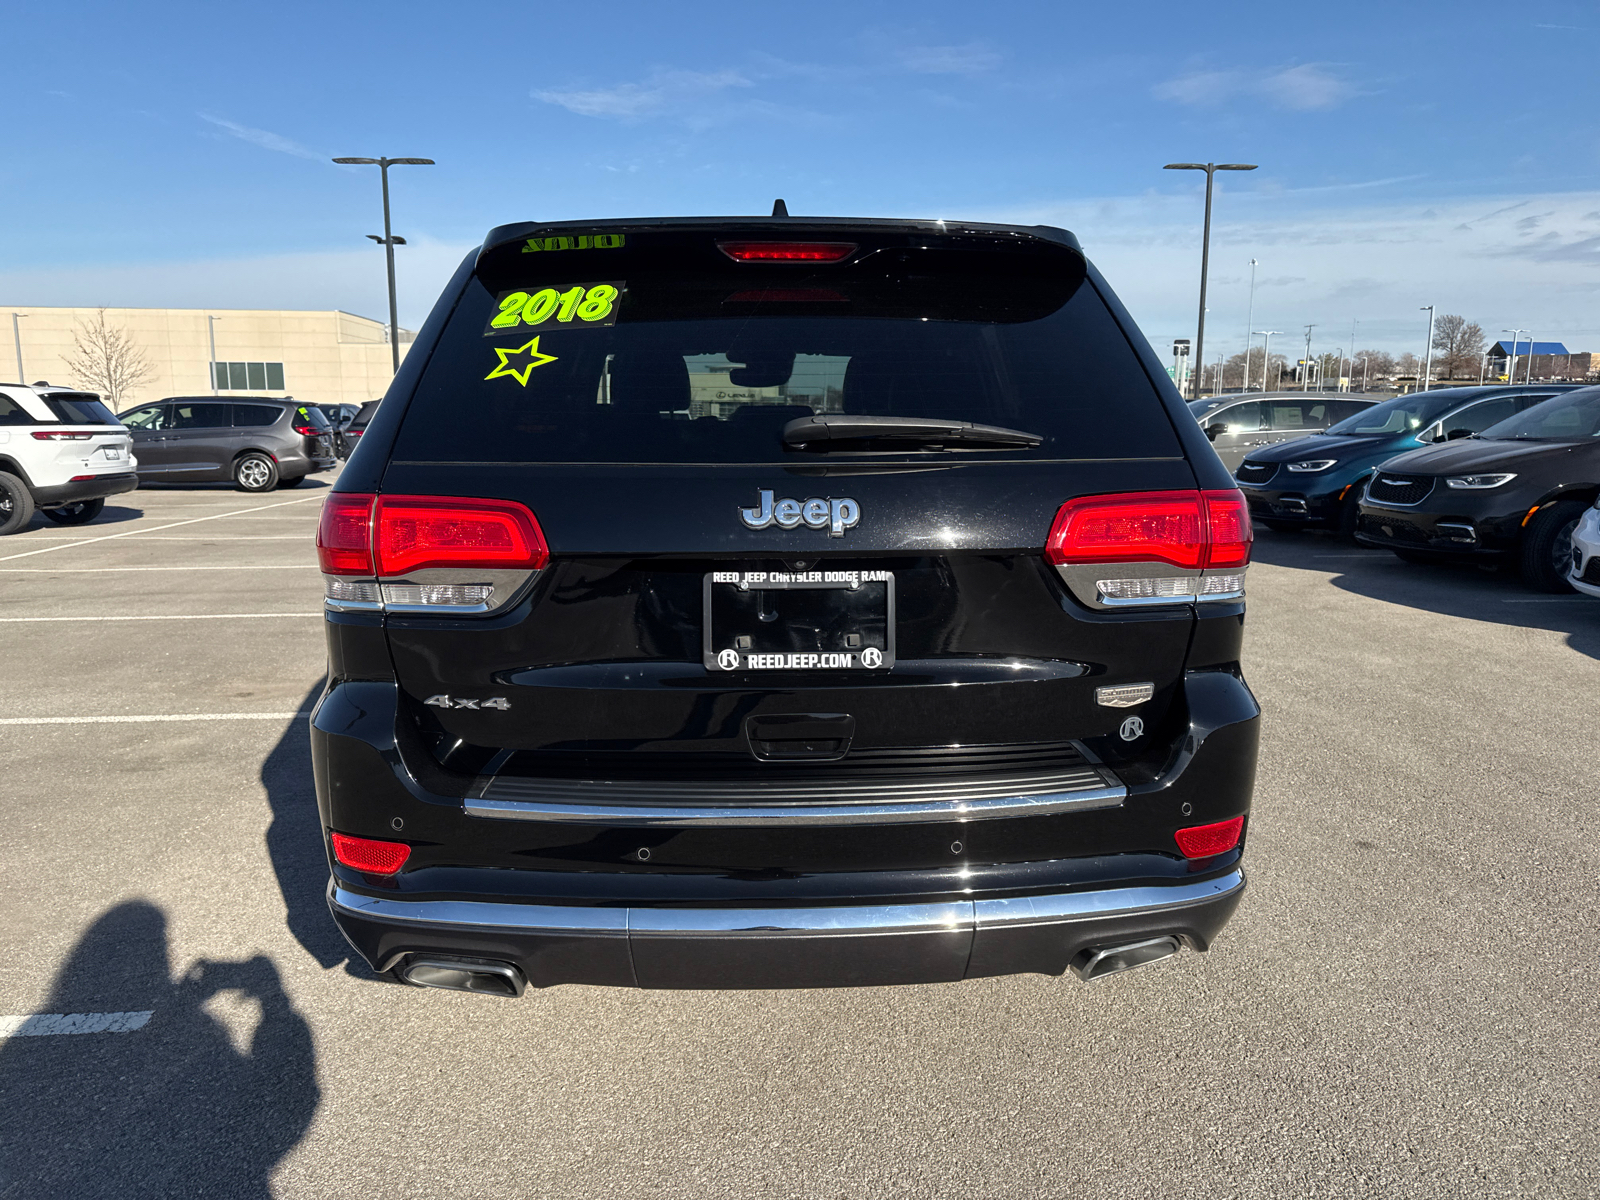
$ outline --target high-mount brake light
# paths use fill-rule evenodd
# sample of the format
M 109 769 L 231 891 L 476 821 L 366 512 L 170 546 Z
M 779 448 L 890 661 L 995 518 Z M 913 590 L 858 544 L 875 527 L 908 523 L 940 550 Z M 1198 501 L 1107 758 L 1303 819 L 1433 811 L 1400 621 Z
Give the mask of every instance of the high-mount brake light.
M 1238 844 L 1242 831 L 1244 820 L 1242 815 L 1225 821 L 1180 829 L 1175 832 L 1174 836 L 1179 849 L 1187 859 L 1204 859 L 1228 852 Z
M 373 575 L 371 523 L 375 497 L 370 494 L 348 494 L 334 493 L 324 501 L 317 532 L 317 549 L 322 572 L 328 576 Z
M 802 262 L 825 263 L 839 262 L 853 254 L 858 247 L 856 243 L 818 242 L 764 242 L 718 242 L 718 248 L 731 259 L 742 262 Z
M 396 874 L 408 859 L 411 847 L 407 844 L 366 838 L 330 831 L 335 857 L 340 864 L 366 873 L 385 876 Z
M 549 560 L 548 547 L 533 512 L 518 502 L 491 499 L 387 495 L 377 498 L 375 560 L 378 576 L 394 576 L 433 567 L 541 570 Z
M 1080 497 L 1061 505 L 1047 539 L 1044 556 L 1074 591 L 1092 589 L 1096 602 L 1108 607 L 1235 599 L 1241 595 L 1253 537 L 1246 501 L 1237 490 L 1143 492 Z M 1129 568 L 1121 572 L 1086 569 L 1116 565 Z

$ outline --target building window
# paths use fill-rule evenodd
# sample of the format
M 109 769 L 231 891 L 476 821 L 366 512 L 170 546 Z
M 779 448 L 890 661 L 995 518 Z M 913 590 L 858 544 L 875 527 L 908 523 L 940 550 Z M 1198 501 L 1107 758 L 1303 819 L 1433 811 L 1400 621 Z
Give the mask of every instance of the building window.
M 218 362 L 213 364 L 214 387 L 218 390 L 263 391 L 280 391 L 285 389 L 283 364 L 279 362 Z

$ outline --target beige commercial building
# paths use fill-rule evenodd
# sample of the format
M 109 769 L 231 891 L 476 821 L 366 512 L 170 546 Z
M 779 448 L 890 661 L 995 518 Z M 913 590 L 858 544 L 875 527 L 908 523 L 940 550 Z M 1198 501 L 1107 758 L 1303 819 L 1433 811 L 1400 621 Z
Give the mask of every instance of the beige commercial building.
M 0 306 L 0 380 L 20 373 L 25 384 L 41 381 L 105 393 L 105 383 L 76 373 L 69 361 L 91 343 L 102 312 L 106 329 L 120 335 L 148 366 L 144 378 L 113 399 L 117 410 L 171 396 L 250 394 L 288 396 L 311 403 L 359 403 L 382 397 L 393 376 L 386 323 L 340 311 L 117 308 L 57 308 Z M 402 328 L 399 339 L 402 358 L 413 336 Z

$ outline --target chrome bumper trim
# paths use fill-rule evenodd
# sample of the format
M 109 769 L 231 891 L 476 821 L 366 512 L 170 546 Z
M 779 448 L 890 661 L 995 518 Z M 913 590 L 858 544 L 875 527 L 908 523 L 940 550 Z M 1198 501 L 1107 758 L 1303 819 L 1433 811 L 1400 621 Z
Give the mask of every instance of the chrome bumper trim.
M 804 787 L 721 783 L 618 783 L 603 781 L 560 781 L 493 778 L 464 800 L 465 813 L 475 817 L 643 827 L 811 826 L 950 822 L 1031 816 L 1114 807 L 1126 799 L 1126 787 L 1103 768 L 1084 767 L 1032 777 L 905 784 L 811 784 Z
M 404 901 L 353 893 L 329 881 L 329 903 L 337 910 L 377 920 L 516 930 L 534 933 L 600 935 L 634 937 L 759 938 L 941 933 L 1052 924 L 1181 909 L 1222 898 L 1246 886 L 1242 868 L 1224 876 L 1188 884 L 1119 888 L 1008 899 L 920 904 L 747 908 L 601 908 L 480 901 Z

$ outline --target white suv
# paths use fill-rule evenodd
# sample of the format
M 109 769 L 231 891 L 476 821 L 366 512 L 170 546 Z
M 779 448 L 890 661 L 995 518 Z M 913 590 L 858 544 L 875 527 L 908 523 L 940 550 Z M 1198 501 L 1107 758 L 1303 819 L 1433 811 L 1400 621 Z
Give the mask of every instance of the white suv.
M 134 490 L 138 485 L 130 433 L 96 395 L 47 385 L 0 384 L 0 535 L 16 532 L 29 525 L 36 507 L 56 523 L 74 525 L 91 521 L 103 510 L 105 497 Z
M 1588 510 L 1581 517 L 1571 536 L 1572 564 L 1568 576 L 1568 582 L 1578 591 L 1600 598 L 1600 500 Z

